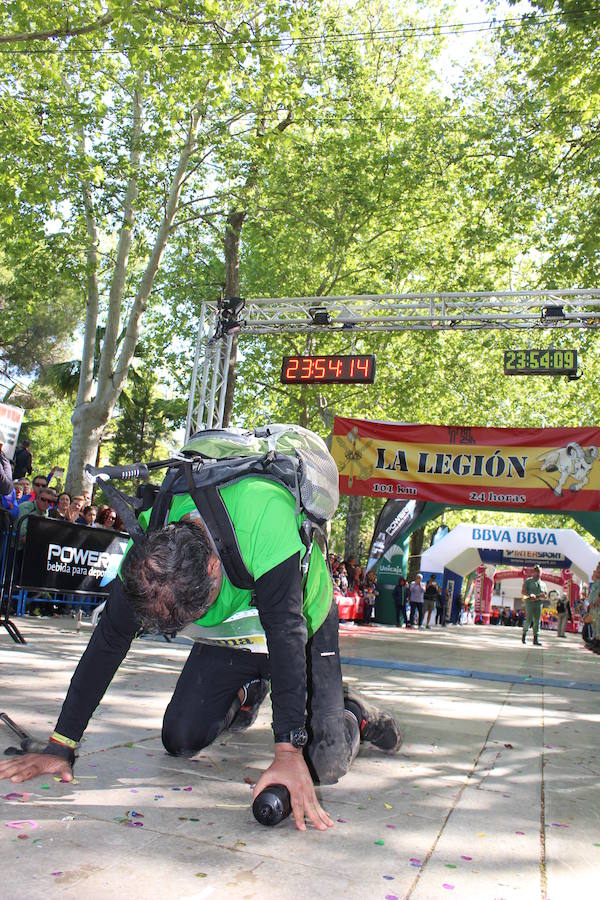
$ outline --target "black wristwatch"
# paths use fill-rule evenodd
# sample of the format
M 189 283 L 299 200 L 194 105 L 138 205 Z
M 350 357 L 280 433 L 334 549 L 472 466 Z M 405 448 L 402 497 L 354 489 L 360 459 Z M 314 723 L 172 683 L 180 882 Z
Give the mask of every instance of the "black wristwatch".
M 275 733 L 274 738 L 275 743 L 288 743 L 298 749 L 306 746 L 308 742 L 308 734 L 305 727 L 298 727 L 286 733 Z

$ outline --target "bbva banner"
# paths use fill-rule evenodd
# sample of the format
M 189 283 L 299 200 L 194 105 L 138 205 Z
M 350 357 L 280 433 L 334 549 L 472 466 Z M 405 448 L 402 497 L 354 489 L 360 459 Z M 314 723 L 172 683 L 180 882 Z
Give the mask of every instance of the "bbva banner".
M 401 424 L 335 417 L 332 450 L 340 476 L 340 492 L 349 494 L 470 506 L 486 505 L 519 509 L 576 510 L 595 511 L 600 507 L 600 428 L 509 429 Z
M 127 535 L 101 528 L 91 528 L 54 519 L 32 516 L 28 521 L 26 538 L 19 584 L 24 587 L 48 589 L 67 592 L 83 592 L 93 594 L 107 594 L 107 585 L 115 576 L 129 539 Z

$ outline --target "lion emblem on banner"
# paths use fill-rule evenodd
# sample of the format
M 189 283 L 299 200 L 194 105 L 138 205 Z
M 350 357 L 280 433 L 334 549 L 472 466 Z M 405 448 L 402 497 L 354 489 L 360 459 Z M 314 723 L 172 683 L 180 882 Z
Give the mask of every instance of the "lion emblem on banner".
M 560 497 L 568 480 L 573 479 L 568 489 L 572 492 L 579 491 L 588 484 L 593 464 L 599 456 L 599 449 L 595 446 L 584 448 L 576 442 L 570 442 L 563 448 L 551 451 L 539 457 L 542 471 L 558 473 L 559 479 L 554 487 L 546 482 L 556 496 Z

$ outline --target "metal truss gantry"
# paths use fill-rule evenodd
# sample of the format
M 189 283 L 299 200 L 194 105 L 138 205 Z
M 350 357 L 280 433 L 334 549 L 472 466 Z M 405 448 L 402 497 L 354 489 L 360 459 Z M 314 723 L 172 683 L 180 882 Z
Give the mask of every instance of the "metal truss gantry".
M 197 431 L 222 426 L 233 337 L 236 333 L 243 339 L 251 336 L 290 333 L 377 332 L 516 329 L 600 329 L 600 288 L 520 291 L 413 293 L 398 294 L 245 299 L 243 311 L 240 300 L 202 302 L 186 425 L 186 437 Z

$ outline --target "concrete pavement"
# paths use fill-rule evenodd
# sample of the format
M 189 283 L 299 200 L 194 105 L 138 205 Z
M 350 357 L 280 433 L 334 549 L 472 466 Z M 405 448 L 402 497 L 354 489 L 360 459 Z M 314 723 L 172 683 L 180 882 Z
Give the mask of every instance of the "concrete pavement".
M 0 896 L 5 900 L 63 897 L 100 898 L 116 895 L 183 900 L 207 898 L 341 898 L 505 900 L 583 900 L 596 896 L 600 858 L 600 659 L 584 649 L 580 637 L 542 633 L 543 648 L 523 647 L 517 628 L 467 626 L 411 632 L 389 628 L 345 626 L 340 635 L 345 677 L 372 699 L 390 709 L 402 723 L 406 740 L 400 753 L 390 758 L 365 744 L 350 773 L 337 785 L 318 789 L 323 804 L 337 824 L 327 833 L 296 831 L 291 820 L 271 830 L 256 824 L 250 811 L 251 784 L 271 761 L 270 710 L 267 701 L 251 731 L 225 736 L 193 761 L 167 757 L 159 741 L 161 718 L 188 651 L 184 645 L 136 641 L 85 735 L 72 785 L 58 782 L 51 776 L 20 785 L 0 782 L 0 845 L 3 863 Z M 28 643 L 22 648 L 0 631 L 1 710 L 40 738 L 52 729 L 71 675 L 90 632 L 75 633 L 72 619 L 18 620 Z M 508 680 L 490 681 L 467 673 L 498 673 Z M 2 729 L 0 747 L 12 743 L 8 730 Z M 464 676 L 442 674 L 443 669 L 464 670 Z

